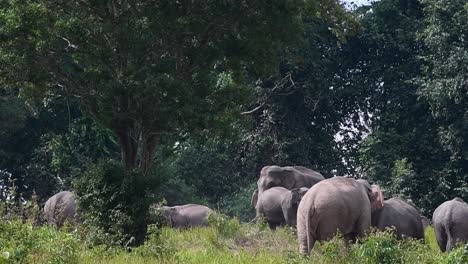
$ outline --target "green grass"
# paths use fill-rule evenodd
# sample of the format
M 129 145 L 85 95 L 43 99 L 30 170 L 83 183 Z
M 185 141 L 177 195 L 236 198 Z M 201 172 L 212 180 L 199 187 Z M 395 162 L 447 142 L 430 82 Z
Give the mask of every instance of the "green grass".
M 438 263 L 443 264 L 468 263 L 468 248 L 460 247 L 449 253 L 441 253 L 438 248 L 432 227 L 426 230 L 426 242 L 412 240 L 398 241 L 389 232 L 377 232 L 346 248 L 341 238 L 336 238 L 326 243 L 317 243 L 310 257 L 304 257 L 298 254 L 295 233 L 289 228 L 283 228 L 273 231 L 260 224 L 241 224 L 238 220 L 224 217 L 211 219 L 210 227 L 185 230 L 178 230 L 166 228 L 158 229 L 151 227 L 145 244 L 127 251 L 119 247 L 107 248 L 100 246 L 88 246 L 82 232 L 74 232 L 68 233 L 47 227 L 33 228 L 28 224 L 13 221 L 0 223 L 0 263 L 87 263 L 92 264 L 97 263 L 134 264 L 147 263 L 250 263 L 386 263 Z

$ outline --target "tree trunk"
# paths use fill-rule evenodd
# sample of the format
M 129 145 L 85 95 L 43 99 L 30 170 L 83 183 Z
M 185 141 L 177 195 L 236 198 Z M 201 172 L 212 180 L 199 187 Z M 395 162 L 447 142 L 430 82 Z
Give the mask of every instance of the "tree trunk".
M 141 129 L 124 129 L 122 128 L 114 130 L 119 140 L 121 152 L 121 157 L 126 173 L 127 173 L 136 168 L 140 169 L 144 175 L 148 174 L 151 168 L 152 162 L 159 143 L 160 138 L 158 133 L 149 130 L 142 132 Z
M 159 147 L 159 142 L 160 138 L 158 134 L 154 132 L 150 131 L 145 131 L 147 132 L 143 133 L 141 141 L 142 141 L 141 152 L 140 167 L 144 175 L 146 175 L 150 171 L 155 152 L 156 152 L 158 145 Z
M 136 167 L 137 163 L 138 144 L 137 139 L 132 134 L 130 129 L 118 129 L 114 131 L 118 138 L 121 151 L 121 156 L 122 162 L 124 166 L 125 172 L 128 173 Z

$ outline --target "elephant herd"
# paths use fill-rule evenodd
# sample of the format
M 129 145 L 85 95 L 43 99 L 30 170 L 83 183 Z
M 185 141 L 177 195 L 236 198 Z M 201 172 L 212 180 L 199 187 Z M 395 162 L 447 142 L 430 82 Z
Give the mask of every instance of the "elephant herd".
M 296 227 L 299 246 L 299 251 L 304 254 L 310 254 L 315 242 L 330 240 L 339 231 L 347 241 L 353 241 L 357 238 L 365 235 L 370 230 L 371 226 L 381 230 L 393 228 L 397 239 L 407 238 L 424 239 L 424 229 L 429 223 L 429 219 L 421 215 L 417 209 L 401 198 L 392 198 L 385 201 L 379 186 L 369 184 L 366 180 L 343 177 L 336 177 L 325 179 L 320 173 L 301 166 L 266 166 L 261 170 L 256 189 L 252 195 L 251 204 L 256 209 L 256 219 L 264 218 L 271 229 L 285 225 Z M 432 219 L 438 245 L 443 252 L 452 250 L 458 242 L 468 242 L 468 204 L 458 197 L 440 205 L 434 212 Z M 171 207 L 165 206 L 156 206 L 168 226 L 176 228 L 184 228 L 208 225 L 208 217 L 213 211 L 204 205 L 192 204 Z M 73 193 L 67 191 L 63 191 L 49 198 L 44 207 L 45 220 L 51 225 L 61 227 L 66 219 L 77 219 L 76 206 Z
M 263 217 L 272 229 L 280 225 L 296 226 L 300 253 L 310 254 L 315 242 L 330 240 L 339 231 L 347 241 L 353 241 L 358 237 L 363 236 L 373 227 L 382 230 L 393 228 L 397 239 L 407 238 L 424 239 L 424 229 L 429 225 L 429 219 L 421 215 L 417 209 L 404 200 L 397 197 L 385 200 L 379 186 L 369 184 L 366 180 L 341 177 L 335 177 L 326 179 L 319 173 L 301 166 L 290 166 L 286 167 L 272 166 L 266 166 L 261 171 L 257 184 L 257 188 L 252 195 L 251 203 L 256 209 L 257 218 Z M 468 242 L 468 204 L 458 197 L 440 205 L 434 212 L 432 220 L 438 244 L 442 252 L 452 250 L 457 243 Z

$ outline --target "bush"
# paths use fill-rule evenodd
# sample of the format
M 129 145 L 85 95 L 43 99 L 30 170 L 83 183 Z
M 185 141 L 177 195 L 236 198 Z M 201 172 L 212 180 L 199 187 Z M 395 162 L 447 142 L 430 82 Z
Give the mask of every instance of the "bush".
M 139 247 L 135 249 L 134 253 L 143 257 L 151 257 L 162 258 L 174 255 L 176 251 L 175 246 L 171 243 L 172 241 L 164 238 L 161 232 L 162 229 L 155 225 L 148 226 L 147 239 L 144 244 Z
M 360 257 L 361 257 L 361 261 L 365 261 L 365 263 L 383 263 L 381 264 L 390 263 L 388 264 L 397 263 L 401 263 L 403 262 L 401 250 L 399 246 L 399 242 L 396 237 L 391 230 L 388 230 L 384 232 L 377 232 L 372 235 L 366 237 L 362 239 L 362 243 L 358 249 L 355 253 Z
M 149 207 L 156 199 L 153 194 L 153 190 L 157 187 L 159 182 L 156 177 L 149 175 L 144 176 L 138 172 L 125 173 L 121 163 L 111 160 L 104 160 L 91 167 L 80 179 L 75 182 L 75 187 L 78 199 L 78 208 L 81 213 L 84 224 L 89 228 L 90 234 L 95 234 L 89 237 L 92 243 L 113 245 L 118 244 L 123 246 L 136 245 L 143 243 L 146 233 L 147 228 Z
M 10 221 L 0 222 L 0 263 L 71 263 L 69 264 L 78 263 L 78 253 L 80 242 L 75 234 L 68 234 L 60 232 L 53 228 L 47 227 L 33 228 L 31 224 L 24 224 L 18 220 Z
M 233 194 L 234 195 L 227 196 L 221 201 L 220 206 L 220 211 L 228 215 L 239 217 L 240 220 L 244 222 L 248 222 L 252 220 L 255 216 L 255 209 L 251 205 L 251 198 L 253 191 L 257 188 L 256 183 L 253 183 L 248 186 L 242 189 L 238 192 Z

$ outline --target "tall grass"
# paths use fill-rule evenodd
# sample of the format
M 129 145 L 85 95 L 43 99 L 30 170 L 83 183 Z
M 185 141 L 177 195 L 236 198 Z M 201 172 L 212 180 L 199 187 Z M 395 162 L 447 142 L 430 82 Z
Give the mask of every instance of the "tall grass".
M 426 230 L 426 241 L 407 240 L 399 241 L 389 232 L 376 232 L 346 247 L 342 239 L 338 237 L 326 243 L 317 243 L 310 257 L 304 257 L 297 253 L 298 246 L 294 230 L 287 228 L 280 228 L 274 231 L 270 230 L 263 224 L 241 224 L 237 219 L 230 219 L 224 216 L 210 217 L 210 227 L 184 230 L 150 227 L 145 243 L 140 247 L 129 249 L 118 247 L 91 246 L 85 243 L 85 232 L 73 232 L 58 231 L 50 227 L 34 228 L 29 224 L 18 221 L 0 222 L 0 263 L 112 263 L 119 264 L 136 263 L 247 263 L 353 263 L 439 263 L 443 264 L 456 263 L 468 263 L 468 247 L 461 246 L 449 253 L 441 253 L 438 248 L 432 228 Z

